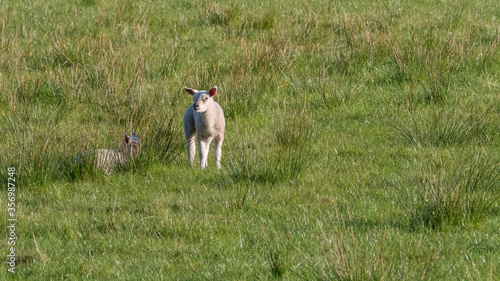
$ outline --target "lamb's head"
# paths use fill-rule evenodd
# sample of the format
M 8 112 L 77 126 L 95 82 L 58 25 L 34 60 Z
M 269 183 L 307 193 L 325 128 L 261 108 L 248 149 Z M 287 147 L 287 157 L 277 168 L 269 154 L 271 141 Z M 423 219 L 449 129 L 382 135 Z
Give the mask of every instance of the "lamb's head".
M 135 133 L 132 133 L 130 137 L 126 134 L 124 134 L 122 142 L 118 150 L 126 155 L 134 156 L 141 152 L 141 142 L 137 137 Z
M 194 89 L 188 88 L 185 87 L 185 91 L 192 95 L 193 97 L 194 104 L 193 105 L 193 109 L 197 112 L 201 113 L 205 112 L 208 108 L 209 104 L 212 102 L 212 98 L 217 92 L 217 87 L 215 86 L 208 91 L 199 91 Z

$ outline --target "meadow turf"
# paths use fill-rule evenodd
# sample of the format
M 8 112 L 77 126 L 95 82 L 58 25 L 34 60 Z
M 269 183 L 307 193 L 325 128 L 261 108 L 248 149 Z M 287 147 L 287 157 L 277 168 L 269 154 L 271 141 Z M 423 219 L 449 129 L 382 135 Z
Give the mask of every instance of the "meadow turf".
M 3 183 L 0 205 L 2 255 L 7 262 L 7 195 L 8 167 L 16 167 L 16 274 L 11 274 L 4 262 L 0 280 L 251 280 L 258 279 L 307 280 L 500 280 L 500 2 L 491 0 L 467 1 L 294 1 L 173 1 L 31 0 L 0 2 L 0 179 Z M 217 100 L 226 115 L 226 133 L 222 151 L 222 170 L 216 171 L 211 149 L 207 169 L 188 168 L 182 125 L 183 112 L 192 101 L 183 86 L 206 90 L 218 85 Z M 117 147 L 124 133 L 136 132 L 143 143 L 143 153 L 138 158 L 109 175 L 86 163 L 74 163 L 75 156 L 84 150 Z

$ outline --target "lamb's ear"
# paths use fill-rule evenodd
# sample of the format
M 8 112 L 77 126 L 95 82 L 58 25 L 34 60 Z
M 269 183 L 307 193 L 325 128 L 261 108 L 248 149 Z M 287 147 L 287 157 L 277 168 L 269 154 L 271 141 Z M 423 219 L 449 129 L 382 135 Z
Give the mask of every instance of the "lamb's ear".
M 190 88 L 184 87 L 184 90 L 190 94 L 193 95 L 198 91 L 195 90 Z
M 138 140 L 137 136 L 135 132 L 133 132 L 130 137 L 131 140 Z
M 130 137 L 126 134 L 124 134 L 123 140 L 127 145 L 130 141 Z
M 212 96 L 216 95 L 217 91 L 217 86 L 215 86 L 209 90 L 209 93 L 210 97 L 214 97 Z

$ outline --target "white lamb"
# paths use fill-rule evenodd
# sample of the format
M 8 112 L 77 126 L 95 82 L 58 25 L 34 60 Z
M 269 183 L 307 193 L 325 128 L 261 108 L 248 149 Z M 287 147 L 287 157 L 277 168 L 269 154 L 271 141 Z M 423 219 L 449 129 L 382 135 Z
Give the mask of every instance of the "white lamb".
M 126 134 L 124 134 L 121 144 L 118 148 L 106 149 L 101 149 L 86 151 L 78 154 L 75 159 L 76 163 L 82 163 L 86 161 L 91 161 L 96 167 L 98 169 L 104 170 L 108 175 L 116 168 L 120 165 L 124 165 L 129 159 L 133 159 L 135 156 L 141 152 L 141 141 L 137 137 L 135 133 L 132 133 L 130 137 Z
M 213 96 L 218 92 L 216 86 L 207 91 L 200 91 L 185 87 L 185 91 L 192 95 L 194 103 L 189 106 L 185 112 L 183 120 L 184 124 L 184 132 L 187 143 L 186 147 L 187 151 L 188 163 L 191 166 L 195 156 L 196 147 L 195 146 L 195 133 L 198 141 L 200 152 L 200 166 L 203 170 L 207 165 L 207 157 L 211 141 L 215 139 L 214 155 L 216 166 L 219 170 L 222 167 L 220 162 L 222 153 L 221 149 L 224 137 L 225 125 L 225 120 L 222 108 L 213 100 Z

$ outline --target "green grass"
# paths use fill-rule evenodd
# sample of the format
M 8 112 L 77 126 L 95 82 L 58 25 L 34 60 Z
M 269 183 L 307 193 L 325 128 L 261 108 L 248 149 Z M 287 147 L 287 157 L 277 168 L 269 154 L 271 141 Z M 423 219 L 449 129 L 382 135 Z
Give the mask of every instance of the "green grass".
M 0 5 L 0 118 L 3 140 L 0 144 L 0 179 L 6 184 L 8 166 L 16 167 L 17 257 L 16 275 L 2 269 L 1 280 L 254 280 L 500 280 L 499 196 L 500 130 L 500 46 L 498 1 L 385 1 L 368 0 L 349 2 L 280 0 L 267 2 L 229 1 L 89 1 L 3 1 Z M 216 101 L 223 107 L 227 124 L 220 172 L 210 156 L 207 169 L 188 168 L 182 130 L 182 115 L 193 99 L 182 90 L 184 86 L 205 90 L 217 85 Z M 74 161 L 78 154 L 87 150 L 117 147 L 124 133 L 136 132 L 143 143 L 143 154 L 109 175 L 87 163 Z M 7 204 L 0 204 L 0 229 L 7 229 Z M 1 197 L 7 199 L 7 187 L 3 189 Z

